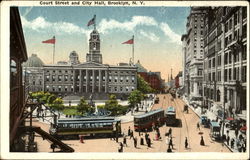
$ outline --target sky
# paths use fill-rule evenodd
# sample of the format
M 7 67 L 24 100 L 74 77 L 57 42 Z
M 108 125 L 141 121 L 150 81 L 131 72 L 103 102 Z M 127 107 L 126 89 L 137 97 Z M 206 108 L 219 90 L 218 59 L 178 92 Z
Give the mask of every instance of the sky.
M 42 41 L 50 39 L 54 36 L 56 37 L 55 52 L 55 62 L 60 61 L 68 61 L 70 52 L 77 51 L 81 63 L 86 62 L 86 53 L 88 53 L 88 41 L 90 32 L 93 30 L 93 26 L 87 26 L 88 21 L 96 14 L 96 28 L 100 34 L 101 44 L 101 52 L 104 64 L 116 65 L 121 62 L 128 62 L 132 55 L 132 45 L 121 43 L 131 39 L 134 34 L 134 54 L 135 62 L 140 59 L 140 63 L 149 71 L 155 72 L 160 71 L 163 79 L 167 80 L 172 68 L 174 77 L 182 70 L 182 56 L 181 35 L 186 33 L 186 22 L 190 9 L 189 7 L 101 7 L 71 7 L 73 6 L 57 7 L 53 7 L 19 7 L 28 55 L 35 54 L 46 64 L 52 64 L 53 45 L 42 43 Z

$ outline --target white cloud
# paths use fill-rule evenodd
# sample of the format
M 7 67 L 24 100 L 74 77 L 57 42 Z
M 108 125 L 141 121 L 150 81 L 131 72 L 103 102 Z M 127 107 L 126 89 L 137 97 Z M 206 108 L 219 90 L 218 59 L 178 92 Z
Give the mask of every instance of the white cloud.
M 120 22 L 113 19 L 110 20 L 104 19 L 103 18 L 99 24 L 98 30 L 102 33 L 106 33 L 110 30 L 117 29 L 129 31 L 133 31 L 135 27 L 140 25 L 151 26 L 157 26 L 157 23 L 154 18 L 146 16 L 133 16 L 131 20 L 130 21 Z
M 171 41 L 178 44 L 179 45 L 181 45 L 181 36 L 176 33 L 171 29 L 167 23 L 161 23 L 160 26 L 161 29 L 167 37 L 169 37 Z
M 25 17 L 21 16 L 22 20 L 22 24 L 24 28 L 31 29 L 40 32 L 48 31 L 49 30 L 55 33 L 55 34 L 59 34 L 59 35 L 67 33 L 68 34 L 78 34 L 80 33 L 87 34 L 91 31 L 90 30 L 86 30 L 72 23 L 66 22 L 51 22 L 47 21 L 44 17 L 38 17 L 35 19 L 31 21 L 28 21 Z
M 140 30 L 139 33 L 143 36 L 149 39 L 154 42 L 158 42 L 159 41 L 159 37 L 157 37 L 154 33 L 148 32 L 142 31 L 144 30 Z

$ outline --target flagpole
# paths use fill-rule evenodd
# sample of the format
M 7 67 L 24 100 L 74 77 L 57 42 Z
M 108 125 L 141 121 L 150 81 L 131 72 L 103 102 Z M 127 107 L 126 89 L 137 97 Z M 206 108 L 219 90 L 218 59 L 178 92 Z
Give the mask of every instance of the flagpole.
M 134 66 L 134 34 L 132 37 L 133 41 L 132 50 L 132 63 Z
M 53 49 L 53 63 L 54 65 L 54 61 L 55 51 L 55 44 L 54 42 Z M 55 39 L 55 35 L 53 38 Z

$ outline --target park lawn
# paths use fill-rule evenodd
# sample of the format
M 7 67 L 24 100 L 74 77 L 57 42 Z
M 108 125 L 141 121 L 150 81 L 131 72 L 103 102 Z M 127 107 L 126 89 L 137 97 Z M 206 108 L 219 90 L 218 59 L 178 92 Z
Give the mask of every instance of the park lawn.
M 66 108 L 62 111 L 65 115 L 81 115 L 79 114 L 81 113 L 77 112 L 77 109 L 73 107 L 69 108 L 68 107 Z

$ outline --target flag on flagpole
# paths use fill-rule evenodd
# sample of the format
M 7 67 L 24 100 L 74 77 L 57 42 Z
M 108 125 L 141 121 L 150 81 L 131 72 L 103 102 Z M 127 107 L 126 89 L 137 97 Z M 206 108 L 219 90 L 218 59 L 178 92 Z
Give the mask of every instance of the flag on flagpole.
M 127 41 L 122 43 L 123 44 L 133 44 L 134 43 L 134 39 L 133 38 Z
M 55 44 L 56 40 L 54 35 L 52 39 L 45 40 L 47 41 L 42 41 L 42 43 L 46 43 Z
M 89 26 L 95 24 L 95 20 L 96 16 L 95 14 L 94 17 L 88 22 L 87 26 Z

